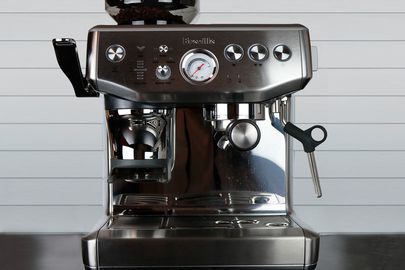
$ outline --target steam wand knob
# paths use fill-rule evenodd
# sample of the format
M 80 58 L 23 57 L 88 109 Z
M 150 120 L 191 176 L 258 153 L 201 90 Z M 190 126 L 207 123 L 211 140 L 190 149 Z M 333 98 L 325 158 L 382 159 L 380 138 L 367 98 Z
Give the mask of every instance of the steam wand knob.
M 311 173 L 316 194 L 318 198 L 322 197 L 322 192 L 318 172 L 315 156 L 314 152 L 315 152 L 316 147 L 326 141 L 327 137 L 327 130 L 323 126 L 317 125 L 310 128 L 304 131 L 290 122 L 285 124 L 284 129 L 285 132 L 299 141 L 303 144 L 304 150 L 307 154 Z M 314 139 L 313 134 L 315 130 L 319 130 L 323 133 L 323 137 L 319 140 Z

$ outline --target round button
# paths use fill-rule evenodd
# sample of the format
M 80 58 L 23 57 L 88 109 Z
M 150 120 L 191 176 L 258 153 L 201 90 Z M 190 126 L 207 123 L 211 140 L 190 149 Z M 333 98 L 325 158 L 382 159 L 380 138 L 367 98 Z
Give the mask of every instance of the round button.
M 162 54 L 164 54 L 168 53 L 169 49 L 167 45 L 160 45 L 159 48 L 159 52 Z
M 249 58 L 255 62 L 261 62 L 265 61 L 269 57 L 269 53 L 267 47 L 263 45 L 259 44 L 253 44 L 249 49 Z
M 160 80 L 166 80 L 170 79 L 171 75 L 171 70 L 169 66 L 167 65 L 159 65 L 156 69 L 156 77 Z
M 277 46 L 276 46 L 273 53 L 275 58 L 280 61 L 288 61 L 291 57 L 292 53 L 290 49 L 290 48 L 285 45 L 279 45 Z
M 120 45 L 112 45 L 106 49 L 106 56 L 108 60 L 114 63 L 116 63 L 120 62 L 125 58 L 126 54 L 125 48 Z
M 243 48 L 239 45 L 235 44 L 231 44 L 226 47 L 224 52 L 225 56 L 226 59 L 231 62 L 236 62 L 241 61 L 244 55 L 244 51 Z

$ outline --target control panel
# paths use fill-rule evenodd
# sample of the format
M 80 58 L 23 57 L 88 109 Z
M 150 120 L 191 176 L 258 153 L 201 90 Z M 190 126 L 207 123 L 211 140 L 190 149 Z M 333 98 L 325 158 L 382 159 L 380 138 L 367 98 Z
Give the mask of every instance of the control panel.
M 300 90 L 308 83 L 312 75 L 309 34 L 305 27 L 297 25 L 223 26 L 218 25 L 208 26 L 179 25 L 181 26 L 100 26 L 90 30 L 88 54 L 87 78 L 98 91 L 143 103 L 157 103 L 178 104 L 201 103 L 261 102 Z

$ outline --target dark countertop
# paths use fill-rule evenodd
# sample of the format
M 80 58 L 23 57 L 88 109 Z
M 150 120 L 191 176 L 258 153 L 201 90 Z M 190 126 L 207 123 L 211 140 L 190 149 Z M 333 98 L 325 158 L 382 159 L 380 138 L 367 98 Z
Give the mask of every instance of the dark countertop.
M 385 235 L 326 235 L 321 237 L 321 244 L 320 257 L 317 270 L 390 270 L 405 269 L 405 234 L 387 234 Z M 0 270 L 83 270 L 81 259 L 80 235 L 0 235 Z

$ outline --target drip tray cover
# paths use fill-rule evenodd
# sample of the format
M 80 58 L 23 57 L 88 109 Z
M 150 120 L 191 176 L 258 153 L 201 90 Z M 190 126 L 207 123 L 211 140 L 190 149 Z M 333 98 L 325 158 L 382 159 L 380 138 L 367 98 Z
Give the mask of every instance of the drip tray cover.
M 249 267 L 280 268 L 287 266 L 291 269 L 310 269 L 305 267 L 316 264 L 317 258 L 306 258 L 305 254 L 317 246 L 318 236 L 313 233 L 302 228 L 288 217 L 284 216 L 225 216 L 187 217 L 115 216 L 96 233 L 91 234 L 83 239 L 83 251 L 90 250 L 96 239 L 97 245 L 97 259 L 100 269 L 116 268 L 135 269 L 152 267 L 165 268 L 172 268 L 227 267 L 231 266 L 240 267 Z

